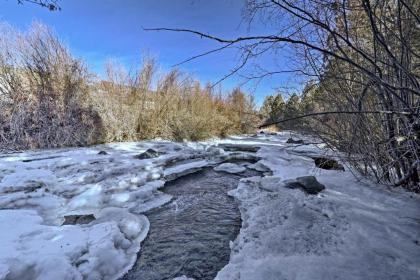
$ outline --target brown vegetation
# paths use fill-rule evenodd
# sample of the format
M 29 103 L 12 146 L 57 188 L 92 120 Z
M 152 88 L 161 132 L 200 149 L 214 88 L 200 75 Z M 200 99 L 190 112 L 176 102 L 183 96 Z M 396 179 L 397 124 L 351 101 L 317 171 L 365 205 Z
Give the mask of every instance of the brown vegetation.
M 420 74 L 419 70 L 420 46 L 420 1 L 416 0 L 375 1 L 365 0 L 316 1 L 308 0 L 248 0 L 244 13 L 250 27 L 254 22 L 266 23 L 267 29 L 263 34 L 248 34 L 232 38 L 223 38 L 194 30 L 165 28 L 150 28 L 145 30 L 156 31 L 186 32 L 224 44 L 211 52 L 222 50 L 226 47 L 237 47 L 241 52 L 240 61 L 232 73 L 238 72 L 252 60 L 262 56 L 270 55 L 274 57 L 288 45 L 288 50 L 294 53 L 294 68 L 266 69 L 260 65 L 257 72 L 248 78 L 259 80 L 268 76 L 294 72 L 305 76 L 307 80 L 311 80 L 302 97 L 303 103 L 299 111 L 287 110 L 293 115 L 276 121 L 269 116 L 268 124 L 294 122 L 285 125 L 315 133 L 333 148 L 344 152 L 348 161 L 363 174 L 374 177 L 380 182 L 402 185 L 411 190 L 420 191 L 420 98 Z M 304 113 L 312 118 L 308 121 L 303 122 L 298 113 Z
M 95 143 L 101 138 L 101 121 L 98 115 L 86 102 L 88 91 L 88 73 L 83 63 L 71 56 L 68 49 L 53 35 L 49 29 L 39 24 L 35 24 L 28 33 L 20 33 L 6 25 L 1 25 L 0 48 L 0 148 L 5 149 L 13 149 L 87 145 Z
M 98 84 L 96 89 L 92 91 L 92 103 L 106 125 L 104 130 L 106 142 L 115 141 L 121 141 L 156 138 L 157 137 L 179 141 L 186 140 L 201 140 L 215 136 L 224 137 L 230 134 L 245 133 L 253 130 L 256 122 L 255 117 L 244 117 L 244 112 L 254 112 L 254 105 L 252 97 L 246 95 L 240 89 L 236 89 L 226 96 L 216 92 L 211 86 L 202 87 L 199 82 L 177 70 L 172 71 L 156 78 L 156 65 L 154 59 L 146 59 L 138 71 L 127 72 L 124 68 L 114 63 L 109 63 L 107 67 L 107 80 Z M 155 82 L 155 89 L 151 88 Z
M 127 71 L 116 62 L 107 64 L 107 76 L 105 80 L 95 80 L 82 61 L 73 57 L 69 51 L 50 29 L 40 24 L 35 24 L 25 33 L 21 33 L 6 24 L 0 26 L 0 128 L 0 149 L 6 150 L 90 145 L 103 142 L 148 139 L 159 137 L 172 140 L 200 140 L 215 136 L 223 137 L 230 134 L 249 132 L 255 123 L 253 99 L 238 88 L 226 95 L 216 91 L 210 86 L 201 86 L 199 82 L 177 70 L 164 74 L 157 75 L 155 60 L 145 59 L 138 71 Z

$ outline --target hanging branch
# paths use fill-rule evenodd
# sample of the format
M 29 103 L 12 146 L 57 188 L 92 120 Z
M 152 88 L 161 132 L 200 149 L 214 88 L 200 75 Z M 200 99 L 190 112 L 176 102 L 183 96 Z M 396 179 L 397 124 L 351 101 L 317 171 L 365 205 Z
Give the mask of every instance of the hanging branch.
M 386 111 L 330 111 L 326 112 L 322 112 L 312 113 L 302 115 L 295 117 L 278 120 L 271 122 L 265 123 L 258 128 L 262 128 L 267 127 L 272 125 L 286 122 L 304 118 L 322 115 L 341 114 L 379 114 L 400 115 L 405 115 L 409 116 L 416 115 L 410 112 L 387 111 Z
M 42 7 L 46 8 L 51 11 L 54 11 L 61 10 L 61 8 L 58 4 L 58 0 L 17 0 L 18 4 L 24 5 L 24 2 L 38 5 Z

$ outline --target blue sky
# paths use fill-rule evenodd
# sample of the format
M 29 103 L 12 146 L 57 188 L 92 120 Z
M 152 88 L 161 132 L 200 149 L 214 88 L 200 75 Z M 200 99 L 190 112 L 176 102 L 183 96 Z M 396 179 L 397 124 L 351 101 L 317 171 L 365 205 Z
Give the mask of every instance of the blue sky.
M 8 22 L 21 29 L 25 29 L 36 19 L 54 28 L 58 35 L 68 44 L 75 55 L 86 60 L 91 70 L 99 73 L 103 73 L 103 65 L 106 60 L 113 58 L 120 60 L 129 67 L 141 59 L 141 54 L 147 53 L 157 58 L 159 63 L 164 70 L 170 69 L 171 66 L 194 55 L 202 53 L 218 46 L 216 43 L 188 34 L 164 32 L 146 32 L 141 27 L 164 27 L 193 29 L 223 37 L 231 37 L 246 34 L 247 26 L 242 21 L 243 0 L 104 0 L 63 0 L 59 1 L 62 10 L 55 12 L 30 4 L 18 5 L 16 0 L 0 0 L 0 20 Z M 218 80 L 226 74 L 237 64 L 238 55 L 236 50 L 232 49 L 219 53 L 210 55 L 180 66 L 181 69 L 191 74 L 204 83 Z M 299 84 L 293 76 L 285 74 L 263 80 L 257 85 L 250 83 L 242 87 L 247 91 L 254 94 L 259 105 L 265 96 L 274 93 L 276 88 L 299 88 Z M 228 90 L 243 82 L 243 78 L 235 76 L 223 82 L 223 88 Z M 283 66 L 288 63 L 286 54 L 279 53 L 276 58 Z M 256 33 L 265 33 L 265 26 L 256 26 L 250 31 Z

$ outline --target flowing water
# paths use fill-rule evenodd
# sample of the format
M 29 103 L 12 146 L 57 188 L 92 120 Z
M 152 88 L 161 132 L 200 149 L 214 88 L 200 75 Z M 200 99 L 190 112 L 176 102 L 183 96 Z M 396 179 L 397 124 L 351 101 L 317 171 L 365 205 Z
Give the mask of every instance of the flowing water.
M 239 232 L 241 224 L 241 217 L 238 207 L 233 198 L 227 195 L 228 191 L 237 187 L 240 178 L 258 175 L 255 171 L 247 171 L 240 175 L 216 172 L 211 169 L 204 170 L 167 183 L 163 189 L 165 193 L 171 194 L 174 198 L 171 202 L 161 207 L 145 213 L 150 221 L 150 230 L 146 239 L 143 243 L 136 263 L 133 267 L 122 279 L 129 280 L 137 279 L 146 280 L 154 280 L 171 279 L 175 277 L 184 275 L 197 279 L 213 279 L 217 273 L 221 269 L 228 263 L 230 254 L 229 242 L 235 239 Z

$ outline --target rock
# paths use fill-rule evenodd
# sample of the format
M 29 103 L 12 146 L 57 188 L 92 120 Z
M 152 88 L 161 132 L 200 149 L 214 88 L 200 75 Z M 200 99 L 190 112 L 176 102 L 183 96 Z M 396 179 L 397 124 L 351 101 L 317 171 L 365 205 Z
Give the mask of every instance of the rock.
M 258 151 L 261 148 L 255 146 L 240 144 L 231 144 L 227 143 L 225 144 L 219 144 L 218 146 L 222 148 L 222 149 L 226 151 L 230 151 L 237 152 L 235 151 L 246 152 L 250 152 L 254 153 Z
M 285 185 L 285 187 L 292 189 L 296 189 L 298 188 L 302 190 L 308 194 L 312 194 L 313 195 L 317 194 L 326 188 L 325 187 L 325 186 L 317 181 L 317 179 L 313 176 L 306 176 L 302 177 L 295 178 L 297 179 L 295 180 L 290 180 L 284 181 Z
M 320 168 L 328 170 L 340 170 L 345 171 L 344 166 L 339 163 L 336 160 L 322 157 L 313 157 L 315 164 L 318 168 Z
M 256 162 L 256 163 L 248 165 L 247 167 L 250 169 L 251 169 L 261 172 L 271 172 L 271 169 L 266 166 L 260 162 Z
M 36 158 L 28 159 L 24 159 L 21 161 L 27 163 L 29 162 L 38 161 L 52 159 L 58 158 L 61 156 L 52 156 L 50 157 Z
M 317 179 L 313 176 L 302 176 L 304 177 L 300 177 L 296 178 L 297 183 L 301 184 L 303 186 L 301 187 L 306 193 L 311 194 L 317 194 L 326 188 L 325 187 L 325 186 L 317 181 Z
M 42 182 L 39 182 L 38 185 L 35 181 L 35 184 L 31 186 L 27 186 L 29 187 L 25 188 L 24 193 L 27 193 L 34 192 L 39 189 L 40 189 L 46 185 Z
M 304 141 L 300 139 L 296 140 L 292 139 L 294 138 L 289 138 L 286 142 L 286 143 L 291 144 L 304 144 Z
M 72 215 L 64 216 L 64 220 L 65 219 L 62 225 L 68 225 L 83 224 L 87 224 L 95 220 L 97 220 L 96 219 L 93 214 L 88 214 L 86 215 Z
M 147 149 L 146 151 L 138 155 L 134 156 L 135 159 L 141 159 L 139 160 L 154 158 L 159 156 L 160 154 L 159 152 L 153 149 Z
M 237 162 L 246 162 L 255 163 L 262 159 L 254 154 L 238 152 L 237 152 L 231 152 L 233 153 L 228 153 L 230 154 L 220 156 L 220 160 L 223 162 L 228 162 L 232 163 Z
M 300 188 L 302 189 L 305 187 L 302 184 L 294 180 L 288 180 L 283 183 L 285 183 L 285 187 L 292 189 Z
M 99 151 L 98 154 L 99 155 L 108 155 L 108 153 L 107 152 L 102 150 L 103 151 Z

